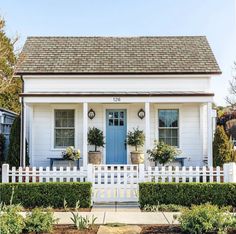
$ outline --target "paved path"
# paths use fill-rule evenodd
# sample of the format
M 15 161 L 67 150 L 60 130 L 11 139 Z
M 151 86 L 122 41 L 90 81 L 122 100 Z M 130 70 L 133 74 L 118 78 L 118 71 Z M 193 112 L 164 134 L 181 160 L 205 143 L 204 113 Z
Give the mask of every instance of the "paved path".
M 117 211 L 116 212 L 112 211 L 94 211 L 90 212 L 79 212 L 79 214 L 83 216 L 87 216 L 92 219 L 92 216 L 97 217 L 96 224 L 118 223 L 131 224 L 172 224 L 173 222 L 173 215 L 179 213 L 165 212 L 135 212 L 131 211 L 127 212 Z M 54 217 L 60 219 L 58 224 L 73 224 L 71 220 L 72 215 L 71 212 L 54 212 Z M 174 221 L 175 224 L 179 222 L 175 221 Z

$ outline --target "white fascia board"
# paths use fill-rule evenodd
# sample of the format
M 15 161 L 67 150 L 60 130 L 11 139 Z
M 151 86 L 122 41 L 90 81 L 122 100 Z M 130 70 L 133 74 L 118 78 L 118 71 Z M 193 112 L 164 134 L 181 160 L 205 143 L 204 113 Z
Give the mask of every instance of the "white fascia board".
M 207 74 L 185 74 L 167 75 L 169 74 L 153 75 L 148 74 L 146 75 L 132 75 L 134 74 L 126 75 L 114 75 L 110 74 L 92 75 L 76 75 L 78 74 L 72 75 L 60 75 L 54 74 L 56 75 L 22 75 L 23 79 L 32 78 L 38 78 L 42 79 L 51 78 L 76 78 L 74 79 L 83 78 L 125 78 L 143 78 L 147 77 L 152 78 L 162 78 L 160 77 L 167 78 L 197 78 L 208 78 L 212 76 L 213 75 Z
M 176 96 L 166 97 L 119 97 L 116 96 L 112 97 L 24 97 L 24 102 L 27 103 L 82 103 L 86 102 L 91 103 L 117 103 L 115 104 L 124 103 L 141 103 L 145 102 L 156 103 L 198 103 L 213 102 L 213 97 L 211 96 L 207 96 L 181 97 Z

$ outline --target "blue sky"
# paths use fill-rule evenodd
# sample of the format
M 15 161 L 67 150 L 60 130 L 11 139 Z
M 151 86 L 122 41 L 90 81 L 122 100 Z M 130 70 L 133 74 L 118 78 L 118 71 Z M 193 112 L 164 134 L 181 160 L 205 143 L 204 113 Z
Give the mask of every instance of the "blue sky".
M 224 97 L 228 94 L 228 81 L 232 76 L 232 72 L 233 62 L 236 61 L 236 5 L 234 0 L 37 0 L 0 0 L 0 15 L 5 18 L 7 25 L 7 34 L 13 37 L 17 32 L 20 37 L 18 47 L 22 46 L 27 36 L 45 35 L 52 36 L 59 35 L 68 36 L 137 36 L 142 35 L 146 36 L 151 35 L 206 35 L 214 52 L 223 73 L 221 77 L 214 78 L 212 83 L 216 104 L 225 105 Z

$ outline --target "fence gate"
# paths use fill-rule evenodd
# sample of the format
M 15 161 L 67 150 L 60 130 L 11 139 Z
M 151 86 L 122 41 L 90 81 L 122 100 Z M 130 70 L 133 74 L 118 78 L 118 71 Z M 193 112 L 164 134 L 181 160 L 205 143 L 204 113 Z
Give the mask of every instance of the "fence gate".
M 139 171 L 139 165 L 91 165 L 92 177 L 91 179 L 93 184 L 93 202 L 134 202 L 138 201 L 138 193 Z

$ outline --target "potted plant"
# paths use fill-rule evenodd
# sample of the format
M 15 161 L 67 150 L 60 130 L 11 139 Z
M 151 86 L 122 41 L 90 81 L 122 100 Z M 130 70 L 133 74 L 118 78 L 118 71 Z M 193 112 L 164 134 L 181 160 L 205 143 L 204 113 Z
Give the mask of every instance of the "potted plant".
M 161 142 L 155 141 L 154 143 L 154 147 L 152 150 L 148 150 L 147 152 L 149 155 L 149 160 L 155 162 L 155 164 L 159 163 L 163 165 L 163 166 L 167 163 L 172 162 L 175 158 L 177 156 L 182 153 L 181 152 L 181 151 L 175 147 L 170 145 L 166 144 L 162 141 Z
M 104 147 L 105 142 L 104 141 L 103 131 L 102 131 L 97 128 L 93 127 L 94 128 L 89 128 L 88 135 L 88 141 L 89 145 L 93 145 L 94 147 L 94 151 L 89 151 L 88 154 L 88 162 L 92 164 L 101 164 L 102 160 L 102 155 L 101 151 L 98 150 L 98 147 Z
M 127 144 L 131 146 L 135 147 L 135 151 L 132 151 L 131 154 L 131 160 L 132 164 L 139 164 L 144 163 L 144 155 L 143 151 L 138 150 L 138 147 L 142 147 L 144 145 L 145 137 L 144 133 L 141 129 L 140 131 L 137 127 L 136 130 L 134 127 L 133 131 L 129 131 L 127 137 Z
M 75 165 L 75 161 L 79 160 L 80 156 L 80 151 L 79 149 L 75 150 L 76 149 L 72 146 L 68 146 L 70 147 L 67 147 L 65 151 L 62 152 L 62 157 L 69 165 L 71 167 Z

